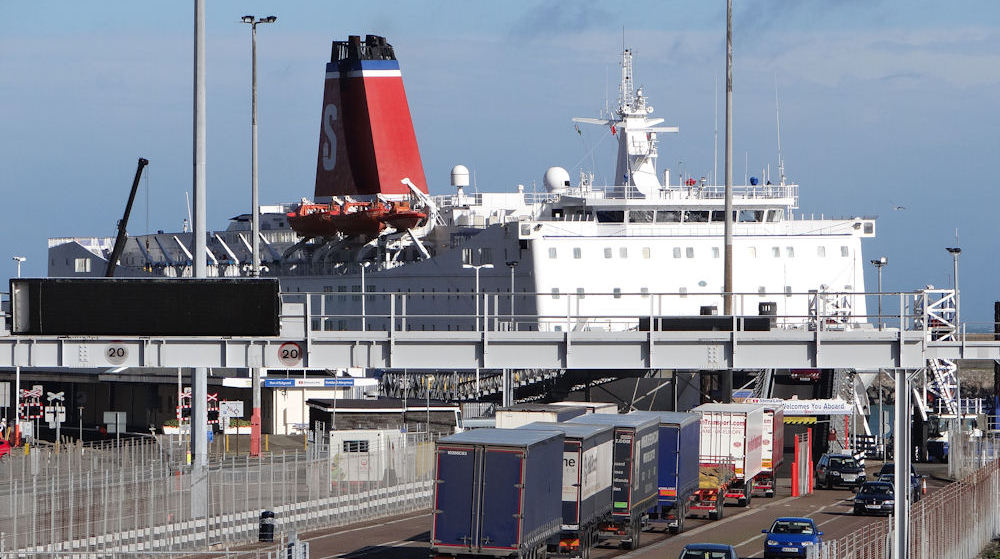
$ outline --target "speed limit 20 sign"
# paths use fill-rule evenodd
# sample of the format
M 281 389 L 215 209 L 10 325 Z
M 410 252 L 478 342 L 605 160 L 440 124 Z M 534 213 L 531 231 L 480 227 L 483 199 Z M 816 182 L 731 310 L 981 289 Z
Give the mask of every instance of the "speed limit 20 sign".
M 279 360 L 284 366 L 293 367 L 300 364 L 302 360 L 302 350 L 300 344 L 293 342 L 289 342 L 282 344 L 279 348 Z

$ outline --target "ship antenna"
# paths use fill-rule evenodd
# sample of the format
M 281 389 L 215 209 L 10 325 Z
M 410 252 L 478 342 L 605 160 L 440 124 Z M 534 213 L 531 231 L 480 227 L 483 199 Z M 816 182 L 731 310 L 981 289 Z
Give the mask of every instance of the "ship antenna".
M 186 203 L 187 207 L 188 221 L 189 224 L 193 224 L 191 204 L 190 202 L 190 198 L 188 192 L 185 192 Z
M 777 135 L 777 144 L 778 168 L 780 179 L 780 185 L 784 187 L 786 180 L 783 159 L 781 150 L 780 127 L 780 110 L 777 84 L 775 75 L 774 83 L 775 85 L 775 95 Z

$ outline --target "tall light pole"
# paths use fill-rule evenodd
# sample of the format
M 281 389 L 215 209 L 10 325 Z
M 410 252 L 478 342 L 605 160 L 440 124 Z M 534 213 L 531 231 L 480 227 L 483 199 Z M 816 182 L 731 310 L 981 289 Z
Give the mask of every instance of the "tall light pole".
M 468 264 L 463 264 L 463 268 L 468 269 L 475 269 L 475 296 L 476 330 L 479 331 L 480 327 L 480 317 L 479 292 L 480 288 L 479 279 L 479 275 L 480 269 L 493 269 L 493 264 L 482 264 L 478 265 Z
M 510 311 L 511 329 L 514 330 L 515 301 L 514 303 L 515 293 L 515 269 L 520 262 L 513 260 L 511 261 L 507 261 L 506 264 L 510 269 L 511 274 L 510 297 Z
M 242 22 L 251 26 L 252 44 L 252 155 L 252 218 L 251 222 L 252 248 L 252 260 L 250 273 L 251 277 L 260 277 L 259 239 L 258 163 L 257 130 L 257 87 L 256 42 L 256 26 L 260 23 L 272 23 L 276 22 L 276 17 L 257 18 L 251 15 L 242 16 Z M 257 367 L 252 367 L 252 402 L 250 456 L 260 456 L 261 424 L 261 369 Z
M 887 257 L 883 256 L 877 259 L 872 259 L 870 262 L 876 267 L 877 273 L 878 309 L 878 320 L 879 330 L 883 330 L 882 313 L 882 269 L 887 263 Z
M 960 308 L 959 285 L 959 266 L 958 262 L 961 252 L 961 248 L 955 247 L 950 248 L 946 248 L 947 252 L 951 254 L 953 258 L 954 271 L 953 272 L 953 284 L 955 303 L 955 318 L 956 334 L 959 334 L 958 330 L 960 329 Z
M 256 28 L 258 24 L 276 22 L 276 16 L 270 16 L 263 18 L 257 18 L 252 15 L 246 15 L 242 17 L 242 22 L 251 26 L 252 46 L 252 120 L 251 124 L 252 132 L 252 221 L 251 225 L 252 243 L 252 262 L 250 275 L 257 278 L 260 274 L 259 241 L 259 212 L 258 189 L 258 161 L 257 106 L 257 74 L 256 51 Z
M 361 323 L 362 331 L 366 331 L 366 293 L 365 270 L 370 264 L 370 262 L 360 262 L 361 288 Z
M 17 266 L 17 277 L 20 278 L 21 276 L 21 264 L 26 261 L 26 257 L 20 256 L 15 256 L 11 258 L 15 261 Z

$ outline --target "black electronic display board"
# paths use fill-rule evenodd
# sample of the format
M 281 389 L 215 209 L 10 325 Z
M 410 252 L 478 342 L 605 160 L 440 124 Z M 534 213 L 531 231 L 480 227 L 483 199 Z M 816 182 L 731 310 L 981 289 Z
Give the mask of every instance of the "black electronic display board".
M 11 278 L 12 333 L 35 335 L 210 336 L 276 336 L 279 332 L 280 297 L 278 281 L 274 279 L 202 279 L 88 278 L 84 279 L 52 278 Z

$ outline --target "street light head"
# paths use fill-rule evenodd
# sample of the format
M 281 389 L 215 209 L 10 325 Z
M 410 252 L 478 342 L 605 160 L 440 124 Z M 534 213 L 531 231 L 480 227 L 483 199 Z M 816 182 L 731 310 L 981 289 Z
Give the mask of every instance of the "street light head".
M 945 249 L 950 253 L 954 255 L 957 255 L 961 253 L 961 248 L 955 247 L 950 247 Z
M 494 265 L 490 264 L 484 264 L 480 266 L 480 267 L 484 269 L 492 269 Z
M 246 15 L 241 18 L 244 23 L 252 24 L 254 21 L 254 16 L 250 15 Z
M 261 21 L 268 23 L 272 23 L 276 22 L 277 18 L 275 18 L 277 17 L 272 15 L 265 18 Z
M 27 260 L 26 257 L 20 256 L 15 256 L 11 259 L 19 263 L 22 263 L 26 261 Z
M 470 264 L 464 264 L 462 265 L 463 269 L 470 269 L 475 268 L 475 266 Z

